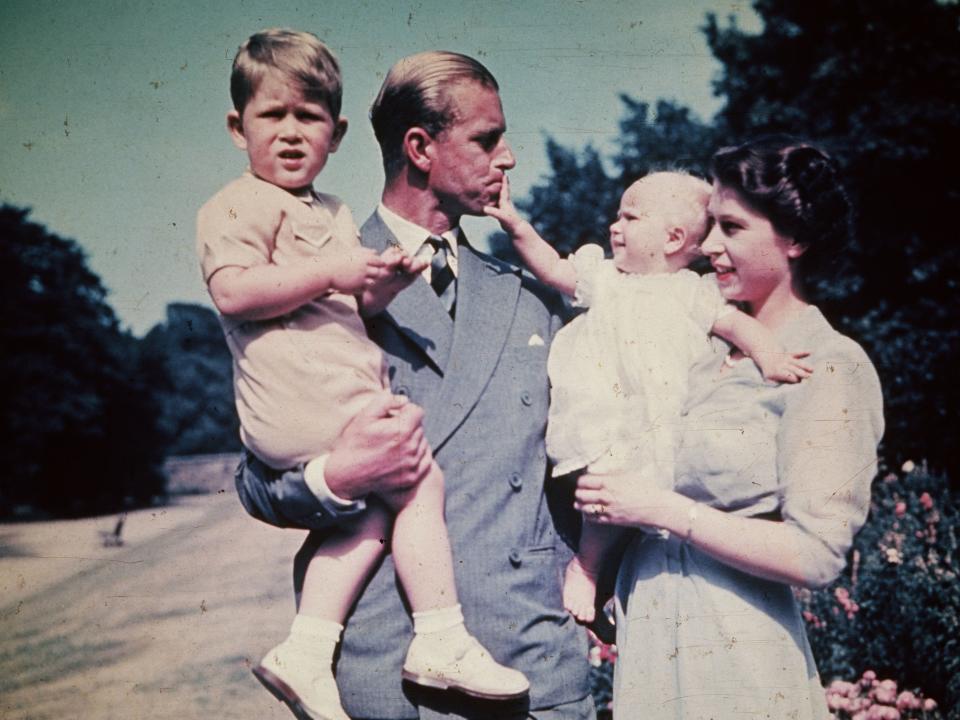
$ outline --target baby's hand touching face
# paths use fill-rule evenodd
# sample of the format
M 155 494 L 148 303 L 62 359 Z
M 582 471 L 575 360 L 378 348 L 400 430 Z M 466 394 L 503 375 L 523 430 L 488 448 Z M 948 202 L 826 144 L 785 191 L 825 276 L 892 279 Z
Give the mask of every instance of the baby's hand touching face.
M 521 226 L 525 221 L 520 216 L 512 202 L 508 178 L 504 175 L 497 206 L 484 206 L 484 213 L 489 216 L 495 218 L 506 232 L 512 236 L 517 235 Z

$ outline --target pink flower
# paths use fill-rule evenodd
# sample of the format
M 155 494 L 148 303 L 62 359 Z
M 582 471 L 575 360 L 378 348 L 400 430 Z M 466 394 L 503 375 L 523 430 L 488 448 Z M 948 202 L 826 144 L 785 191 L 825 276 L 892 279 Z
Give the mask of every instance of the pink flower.
M 899 694 L 896 700 L 896 706 L 898 710 L 919 709 L 921 705 L 920 701 L 912 692 L 905 690 Z
M 926 712 L 931 712 L 937 709 L 938 705 L 933 699 L 928 698 L 923 701 L 923 710 Z
M 895 680 L 887 679 L 880 682 L 876 687 L 874 691 L 874 696 L 877 702 L 892 706 L 896 701 L 897 695 L 897 685 Z
M 919 501 L 923 508 L 928 511 L 932 509 L 934 505 L 933 501 L 931 497 L 928 492 L 925 492 L 920 496 Z
M 906 513 L 907 507 L 905 502 L 901 501 L 896 503 L 895 510 L 894 510 L 896 518 L 902 518 Z
M 877 677 L 875 672 L 871 670 L 868 670 L 863 673 L 861 678 L 860 683 L 863 687 L 871 687 L 875 682 Z

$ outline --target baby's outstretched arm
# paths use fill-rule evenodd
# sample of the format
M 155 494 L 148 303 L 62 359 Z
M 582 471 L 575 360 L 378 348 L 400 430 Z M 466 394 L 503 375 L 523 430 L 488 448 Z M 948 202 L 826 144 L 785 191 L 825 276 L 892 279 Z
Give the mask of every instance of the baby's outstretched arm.
M 778 382 L 795 383 L 812 375 L 813 367 L 801 360 L 811 354 L 807 351 L 790 352 L 786 350 L 766 327 L 754 318 L 739 310 L 733 310 L 718 319 L 712 328 L 712 332 L 734 344 L 757 364 L 765 379 Z
M 410 285 L 429 264 L 428 260 L 411 257 L 403 252 L 399 247 L 394 246 L 389 248 L 380 255 L 380 259 L 384 262 L 383 272 L 363 290 L 360 302 L 360 312 L 366 317 L 371 317 L 384 310 L 398 293 Z
M 531 224 L 520 217 L 510 198 L 509 183 L 505 176 L 501 189 L 498 206 L 486 206 L 483 212 L 499 221 L 501 226 L 510 237 L 517 251 L 527 266 L 540 281 L 571 297 L 575 295 L 577 276 L 573 263 L 560 257 L 556 250 L 545 241 L 536 231 Z
M 217 270 L 208 280 L 208 288 L 214 303 L 222 314 L 249 320 L 261 320 L 279 317 L 332 290 L 347 294 L 359 294 L 384 274 L 385 262 L 373 250 L 357 247 L 345 252 L 307 258 L 295 265 L 260 264 L 247 267 L 229 266 Z

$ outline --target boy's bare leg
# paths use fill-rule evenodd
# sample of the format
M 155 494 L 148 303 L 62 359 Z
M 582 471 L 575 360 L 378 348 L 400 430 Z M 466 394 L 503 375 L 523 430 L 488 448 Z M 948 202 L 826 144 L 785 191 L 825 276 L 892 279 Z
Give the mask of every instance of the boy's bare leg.
M 595 620 L 597 585 L 603 562 L 609 551 L 617 542 L 622 530 L 615 527 L 597 525 L 584 519 L 579 551 L 566 567 L 563 590 L 563 600 L 565 608 L 582 624 L 591 624 Z
M 372 500 L 359 522 L 347 531 L 334 534 L 318 544 L 311 543 L 312 553 L 305 570 L 298 611 L 287 638 L 269 652 L 253 670 L 254 674 L 274 696 L 288 705 L 298 717 L 323 718 L 327 720 L 349 720 L 341 705 L 333 672 L 333 657 L 343 629 L 342 624 L 368 576 L 384 553 L 385 538 L 391 518 L 385 507 Z
M 444 478 L 435 461 L 431 469 L 419 484 L 403 495 L 387 498 L 396 511 L 391 546 L 397 574 L 412 609 L 416 613 L 454 606 L 458 601 L 453 568 L 452 552 L 444 516 Z
M 389 536 L 390 516 L 386 508 L 377 502 L 371 501 L 357 523 L 350 526 L 346 531 L 332 535 L 317 547 L 305 571 L 298 613 L 342 624 L 366 581 L 377 563 L 386 552 L 386 541 Z
M 396 571 L 413 611 L 414 636 L 403 667 L 403 678 L 419 684 L 444 689 L 450 688 L 481 697 L 503 699 L 522 696 L 529 690 L 529 683 L 522 673 L 500 665 L 467 630 L 457 596 L 450 543 L 444 517 L 444 481 L 439 467 L 434 463 L 424 480 L 410 491 L 392 499 L 397 506 L 392 539 L 392 549 Z

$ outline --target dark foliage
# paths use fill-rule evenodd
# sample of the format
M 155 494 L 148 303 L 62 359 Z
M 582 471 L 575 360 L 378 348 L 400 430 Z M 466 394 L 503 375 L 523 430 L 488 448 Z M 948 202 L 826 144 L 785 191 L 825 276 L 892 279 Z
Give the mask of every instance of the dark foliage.
M 3 402 L 0 414 L 0 451 L 5 469 L 0 479 L 0 515 L 9 515 L 19 506 L 60 514 L 113 510 L 133 503 L 146 502 L 162 490 L 162 479 L 157 469 L 161 450 L 155 418 L 157 414 L 148 389 L 137 372 L 138 353 L 135 339 L 120 329 L 99 278 L 87 268 L 85 257 L 75 242 L 59 238 L 28 219 L 28 211 L 7 206 L 0 208 L 0 259 L 6 275 L 0 287 L 0 312 L 5 320 L 0 331 L 0 373 Z
M 145 380 L 149 383 L 159 408 L 159 424 L 166 440 L 167 454 L 175 455 L 239 451 L 239 424 L 233 400 L 232 375 L 232 360 L 215 313 L 211 309 L 197 305 L 177 303 L 168 305 L 166 322 L 156 325 L 141 341 L 142 369 Z

